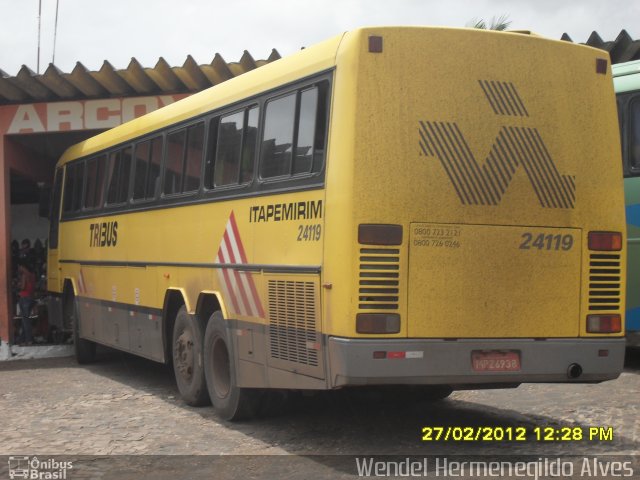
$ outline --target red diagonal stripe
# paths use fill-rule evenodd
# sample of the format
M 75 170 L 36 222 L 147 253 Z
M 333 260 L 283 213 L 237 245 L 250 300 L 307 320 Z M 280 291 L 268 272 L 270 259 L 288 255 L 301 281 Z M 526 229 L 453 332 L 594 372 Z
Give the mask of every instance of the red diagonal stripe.
M 227 291 L 231 299 L 235 312 L 239 311 L 238 303 L 235 294 L 231 281 L 229 277 L 229 273 L 227 269 L 221 267 L 221 271 L 223 276 Z M 220 247 L 217 258 L 220 263 L 226 263 L 222 255 L 222 250 Z
M 243 246 L 233 211 L 232 210 L 230 217 L 230 223 L 233 230 L 234 236 L 237 241 L 237 247 L 241 257 L 242 263 L 247 264 L 248 262 L 247 258 L 246 253 Z M 247 277 L 253 298 L 256 305 L 258 309 L 259 317 L 265 317 L 264 312 L 257 290 L 252 274 L 248 274 Z
M 244 264 L 248 263 L 246 255 L 237 226 L 235 218 L 233 211 L 232 210 L 230 218 L 230 224 L 233 231 L 234 236 L 237 241 L 237 247 L 240 254 L 240 263 L 244 263 Z
M 241 273 L 234 269 L 233 274 L 235 277 L 238 288 L 243 304 L 245 308 L 243 313 L 253 314 L 250 302 L 247 296 L 247 294 L 240 274 Z M 226 229 L 222 240 L 225 242 L 232 264 L 239 264 L 242 262 L 238 262 L 234 255 L 232 242 L 228 231 Z

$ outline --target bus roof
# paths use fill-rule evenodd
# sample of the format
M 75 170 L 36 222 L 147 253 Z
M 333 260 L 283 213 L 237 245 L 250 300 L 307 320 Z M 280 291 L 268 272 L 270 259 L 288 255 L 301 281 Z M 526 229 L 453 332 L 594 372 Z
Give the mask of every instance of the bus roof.
M 182 121 L 237 102 L 269 89 L 284 85 L 296 79 L 335 67 L 336 52 L 344 33 L 323 42 L 315 45 L 202 91 L 162 108 L 113 128 L 72 146 L 64 152 L 57 165 L 61 165 L 72 160 L 92 154 L 105 148 L 105 145 L 117 145 L 157 130 L 168 125 Z
M 358 32 L 374 30 L 381 33 L 388 29 L 421 29 L 434 31 L 469 30 L 468 28 L 454 27 L 407 27 L 385 26 L 383 27 L 362 27 L 339 35 L 248 72 L 145 115 L 115 127 L 68 148 L 63 154 L 58 162 L 59 166 L 75 159 L 91 155 L 111 146 L 116 146 L 171 125 L 241 101 L 263 92 L 335 67 L 338 50 L 346 34 L 357 36 Z M 487 30 L 475 30 L 485 35 L 525 35 L 552 42 L 566 43 L 545 38 L 528 31 L 517 31 L 499 32 Z M 639 65 L 640 61 L 628 63 Z

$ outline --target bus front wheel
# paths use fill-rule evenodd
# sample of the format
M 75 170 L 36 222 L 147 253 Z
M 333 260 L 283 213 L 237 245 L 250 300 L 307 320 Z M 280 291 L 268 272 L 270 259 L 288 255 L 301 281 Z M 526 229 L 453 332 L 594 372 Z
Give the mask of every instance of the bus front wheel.
M 202 345 L 204 328 L 198 316 L 189 314 L 185 306 L 182 306 L 177 313 L 174 325 L 172 339 L 173 367 L 178 389 L 182 398 L 190 406 L 200 406 L 208 404 L 209 400 L 203 368 Z
M 65 301 L 63 307 L 64 325 L 68 325 L 72 326 L 75 356 L 78 363 L 83 364 L 91 363 L 95 360 L 96 352 L 96 344 L 91 341 L 83 339 L 80 336 L 79 320 L 75 298 L 72 294 L 67 294 L 65 297 Z
M 213 313 L 207 325 L 204 342 L 205 374 L 210 397 L 216 411 L 224 420 L 237 420 L 249 418 L 255 415 L 259 400 L 259 390 L 237 387 L 236 374 L 236 369 L 233 352 L 233 346 L 221 312 L 217 311 Z

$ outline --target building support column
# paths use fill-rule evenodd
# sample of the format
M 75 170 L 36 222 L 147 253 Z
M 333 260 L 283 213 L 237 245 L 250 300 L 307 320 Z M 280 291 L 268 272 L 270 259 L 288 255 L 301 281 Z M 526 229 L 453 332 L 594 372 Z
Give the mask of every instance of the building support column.
M 13 334 L 13 306 L 11 282 L 12 277 L 11 272 L 11 255 L 10 248 L 11 236 L 10 238 L 11 226 L 10 165 L 5 156 L 6 149 L 5 147 L 6 137 L 0 134 L 0 339 L 5 342 L 9 342 Z

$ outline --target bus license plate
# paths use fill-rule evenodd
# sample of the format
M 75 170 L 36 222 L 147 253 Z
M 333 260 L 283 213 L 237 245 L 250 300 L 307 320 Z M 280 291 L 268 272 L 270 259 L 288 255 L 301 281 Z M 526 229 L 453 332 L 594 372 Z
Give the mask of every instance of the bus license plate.
M 520 371 L 520 357 L 519 352 L 514 351 L 510 352 L 492 351 L 472 351 L 472 366 L 474 371 L 495 372 L 505 372 Z

